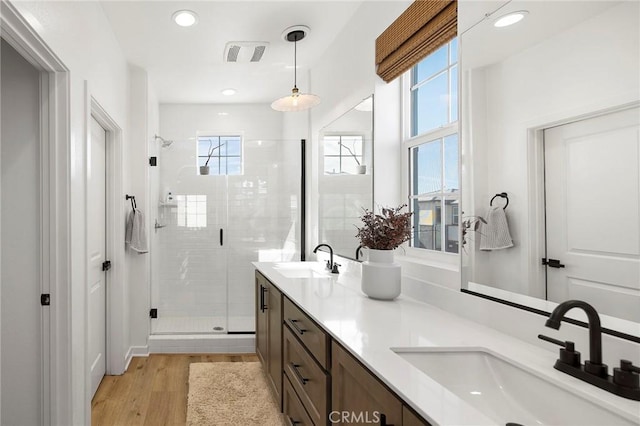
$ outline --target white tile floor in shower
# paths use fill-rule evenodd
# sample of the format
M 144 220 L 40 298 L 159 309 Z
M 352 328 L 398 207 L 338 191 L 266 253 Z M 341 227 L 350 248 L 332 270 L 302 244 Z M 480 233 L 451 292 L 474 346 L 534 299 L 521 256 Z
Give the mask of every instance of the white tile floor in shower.
M 232 316 L 228 318 L 228 325 L 226 317 L 212 317 L 162 317 L 151 320 L 151 330 L 152 334 L 224 334 L 228 332 L 251 332 L 255 331 L 255 317 L 244 317 Z

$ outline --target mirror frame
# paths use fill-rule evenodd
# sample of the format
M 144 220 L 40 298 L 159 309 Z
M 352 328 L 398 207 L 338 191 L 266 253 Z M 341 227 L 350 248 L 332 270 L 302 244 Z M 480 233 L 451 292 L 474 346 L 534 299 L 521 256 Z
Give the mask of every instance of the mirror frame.
M 460 292 L 543 316 L 549 317 L 553 309 L 558 303 L 546 300 L 534 299 L 540 303 L 525 304 L 533 297 L 505 290 L 491 288 L 491 292 L 484 293 L 467 288 L 468 283 L 465 279 L 463 254 L 461 249 L 460 256 Z M 640 344 L 640 324 L 601 313 L 602 333 Z M 465 80 L 462 65 L 459 76 L 459 85 L 460 125 L 459 134 L 461 147 L 460 152 L 460 179 L 462 192 L 467 189 L 462 185 L 469 182 L 469 178 L 463 180 L 462 171 L 464 164 L 462 160 L 462 147 L 469 138 L 469 128 L 463 123 L 468 122 L 470 110 L 466 110 L 461 107 L 465 105 L 463 98 L 465 92 L 462 88 Z M 459 64 L 464 63 L 465 44 L 463 35 L 477 25 L 484 21 L 496 11 L 493 11 L 467 28 L 460 29 L 458 34 L 459 44 Z M 588 329 L 588 323 L 572 317 L 571 313 L 562 321 Z M 620 105 L 619 108 L 640 105 L 640 100 L 624 105 Z M 461 200 L 461 211 L 465 211 L 464 196 Z M 510 293 L 514 296 L 503 295 L 499 293 Z M 539 231 L 529 229 L 531 234 Z M 527 149 L 531 149 L 530 145 Z

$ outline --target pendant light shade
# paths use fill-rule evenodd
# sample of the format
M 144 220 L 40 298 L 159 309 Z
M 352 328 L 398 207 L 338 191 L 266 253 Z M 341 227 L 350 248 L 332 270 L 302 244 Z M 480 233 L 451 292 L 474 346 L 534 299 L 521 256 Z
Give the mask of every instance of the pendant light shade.
M 300 29 L 305 27 L 296 27 L 296 29 L 287 33 L 285 37 L 286 40 L 294 43 L 294 86 L 290 95 L 285 96 L 274 101 L 271 105 L 272 109 L 283 112 L 291 112 L 307 110 L 319 104 L 320 102 L 320 98 L 313 94 L 309 94 L 299 93 L 299 89 L 297 87 L 297 41 L 301 40 L 306 36 L 306 32 L 302 29 Z

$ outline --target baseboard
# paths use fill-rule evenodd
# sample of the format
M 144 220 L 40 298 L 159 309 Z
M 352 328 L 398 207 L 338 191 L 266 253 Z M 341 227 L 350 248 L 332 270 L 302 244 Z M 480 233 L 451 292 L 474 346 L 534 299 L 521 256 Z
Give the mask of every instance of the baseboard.
M 125 371 L 127 370 L 131 361 L 133 357 L 147 357 L 149 354 L 149 346 L 131 346 L 127 352 L 125 359 Z

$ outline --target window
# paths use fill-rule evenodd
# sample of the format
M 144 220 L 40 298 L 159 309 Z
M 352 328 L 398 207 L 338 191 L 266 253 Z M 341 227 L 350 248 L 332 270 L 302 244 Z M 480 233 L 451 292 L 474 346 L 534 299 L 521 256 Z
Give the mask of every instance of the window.
M 453 39 L 420 62 L 410 72 L 410 86 L 406 86 L 410 94 L 408 129 L 409 138 L 404 141 L 408 161 L 409 181 L 407 185 L 410 209 L 413 213 L 413 233 L 411 244 L 413 248 L 449 253 L 459 253 L 458 235 L 460 190 L 459 181 L 458 99 L 457 39 Z
M 209 166 L 209 175 L 242 175 L 242 140 L 240 136 L 200 136 L 198 139 L 198 166 Z
M 411 72 L 411 136 L 413 137 L 427 132 L 451 123 L 458 122 L 458 92 L 457 37 L 440 48 L 416 65 Z
M 339 174 L 358 174 L 358 167 L 363 163 L 363 141 L 364 137 L 361 135 L 332 135 L 323 137 L 324 147 L 324 175 Z
M 177 227 L 201 228 L 207 226 L 207 195 L 176 195 L 177 209 Z
M 410 149 L 410 165 L 412 178 L 410 199 L 412 204 L 411 209 L 414 213 L 414 233 L 412 241 L 413 247 L 454 253 L 458 253 L 458 203 L 459 199 L 458 168 L 458 138 L 457 133 L 418 145 Z

